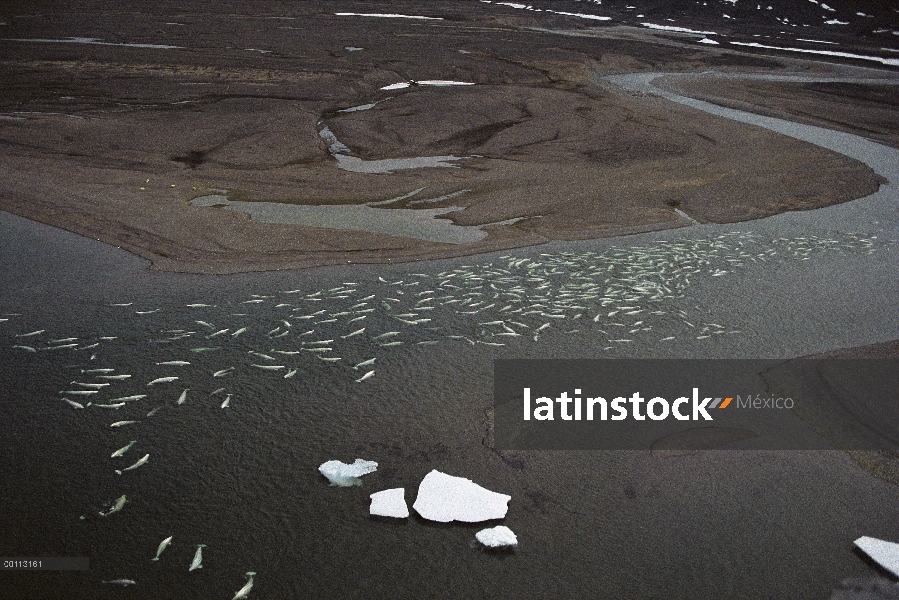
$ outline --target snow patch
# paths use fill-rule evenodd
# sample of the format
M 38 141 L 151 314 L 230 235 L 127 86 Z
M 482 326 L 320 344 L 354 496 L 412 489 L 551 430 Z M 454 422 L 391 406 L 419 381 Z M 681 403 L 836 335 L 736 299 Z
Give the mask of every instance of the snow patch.
M 392 84 L 379 88 L 382 90 L 392 90 L 408 88 L 411 84 L 407 82 L 401 82 Z
M 828 56 L 833 56 L 873 61 L 886 65 L 895 66 L 899 66 L 899 59 L 886 58 L 882 57 L 863 55 L 845 52 L 783 47 L 770 46 L 757 43 L 735 42 L 729 42 L 730 44 L 742 46 L 795 52 L 816 54 Z
M 687 33 L 701 35 L 717 35 L 717 32 L 691 30 L 691 29 L 673 26 L 659 25 L 645 22 L 640 24 L 651 29 Z
M 365 17 L 388 18 L 399 18 L 425 20 L 443 20 L 443 18 L 414 15 L 394 14 L 370 13 L 363 13 L 342 12 L 338 13 L 333 13 L 337 16 L 360 16 Z
M 381 90 L 389 90 L 404 89 L 414 85 L 427 86 L 455 86 L 459 85 L 463 86 L 476 85 L 472 82 L 463 82 L 447 80 L 423 80 L 417 81 L 401 82 L 382 87 Z
M 566 16 L 570 16 L 584 19 L 602 21 L 610 21 L 611 17 L 579 13 L 573 13 L 560 11 L 548 10 L 547 12 Z

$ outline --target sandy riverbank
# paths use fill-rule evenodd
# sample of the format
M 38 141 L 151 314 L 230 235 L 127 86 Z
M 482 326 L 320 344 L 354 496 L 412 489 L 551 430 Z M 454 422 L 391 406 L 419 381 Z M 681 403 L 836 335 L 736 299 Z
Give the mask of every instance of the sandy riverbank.
M 866 166 L 814 146 L 591 83 L 589 75 L 635 70 L 782 69 L 795 63 L 716 49 L 658 32 L 618 27 L 536 31 L 534 17 L 519 21 L 453 7 L 453 20 L 425 21 L 339 17 L 309 6 L 258 14 L 235 10 L 210 17 L 170 8 L 149 16 L 123 9 L 117 18 L 85 11 L 74 23 L 67 12 L 46 10 L 41 20 L 15 19 L 5 28 L 1 138 L 0 208 L 118 246 L 150 260 L 156 270 L 223 273 L 358 262 L 409 261 L 467 255 L 558 240 L 587 239 L 683 226 L 687 222 L 673 210 L 678 207 L 702 222 L 733 222 L 847 201 L 873 192 L 881 182 Z M 309 204 L 358 204 L 394 198 L 422 189 L 415 200 L 457 195 L 427 207 L 462 206 L 445 217 L 463 227 L 521 218 L 512 225 L 486 227 L 489 237 L 477 243 L 443 244 L 383 234 L 258 223 L 243 214 L 190 206 L 187 201 L 209 189 L 227 189 L 233 199 Z M 368 160 L 452 154 L 465 157 L 456 168 L 415 169 L 384 174 L 352 173 L 339 169 L 318 132 L 326 124 L 354 156 Z M 76 34 L 111 40 L 112 27 L 124 42 L 153 40 L 158 48 L 8 41 L 12 39 L 62 39 Z M 384 86 L 409 80 L 442 79 L 472 82 L 474 86 L 380 90 Z M 341 113 L 337 111 L 376 102 L 370 110 Z M 555 16 L 543 25 L 562 26 Z

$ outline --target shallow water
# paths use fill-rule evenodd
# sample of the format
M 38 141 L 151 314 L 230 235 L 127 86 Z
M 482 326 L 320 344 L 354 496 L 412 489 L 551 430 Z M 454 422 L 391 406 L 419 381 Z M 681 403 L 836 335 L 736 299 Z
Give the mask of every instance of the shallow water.
M 392 203 L 395 199 L 370 205 L 309 205 L 268 202 L 253 202 L 233 201 L 222 195 L 208 195 L 191 200 L 191 205 L 199 207 L 220 207 L 249 214 L 253 220 L 266 223 L 292 224 L 310 227 L 364 231 L 407 237 L 442 243 L 461 244 L 476 242 L 487 237 L 487 233 L 481 230 L 479 226 L 458 226 L 448 219 L 439 216 L 465 209 L 457 206 L 428 209 L 424 208 L 416 209 L 379 208 L 374 205 Z
M 703 225 L 618 239 L 555 244 L 484 256 L 404 265 L 359 266 L 220 277 L 189 276 L 147 272 L 145 262 L 102 244 L 5 215 L 0 220 L 0 362 L 0 428 L 5 469 L 0 485 L 5 552 L 11 556 L 90 556 L 90 572 L 5 575 L 4 597 L 121 597 L 123 590 L 99 582 L 124 577 L 137 580 L 128 597 L 232 597 L 253 570 L 259 597 L 591 597 L 601 590 L 609 597 L 823 597 L 841 577 L 870 573 L 851 549 L 851 539 L 864 534 L 886 537 L 899 514 L 894 487 L 873 479 L 841 454 L 708 452 L 666 461 L 636 453 L 497 453 L 488 448 L 493 358 L 784 357 L 899 338 L 895 192 L 885 185 L 877 195 L 854 203 L 733 226 Z M 470 546 L 478 527 L 369 519 L 368 493 L 405 486 L 410 504 L 422 478 L 433 467 L 513 496 L 506 521 L 522 544 L 513 554 L 488 554 Z M 331 488 L 315 469 L 326 459 L 379 461 L 361 488 Z M 58 393 L 101 380 L 96 367 L 131 376 L 86 397 Z M 85 403 L 147 393 L 119 409 L 73 408 L 62 397 Z M 186 570 L 198 543 L 205 543 L 203 570 Z M 124 493 L 129 503 L 108 518 L 98 514 Z M 175 536 L 159 563 L 150 561 L 160 540 Z M 114 474 L 149 452 L 149 463 L 130 472 Z M 136 438 L 137 444 L 121 459 L 109 455 Z M 178 376 L 174 382 L 146 385 L 162 376 Z M 118 420 L 138 420 L 133 426 L 110 428 Z M 157 365 L 174 359 L 191 362 L 184 366 Z
M 446 156 L 414 157 L 384 159 L 367 161 L 356 157 L 349 156 L 350 148 L 338 140 L 337 136 L 325 125 L 319 132 L 320 137 L 328 144 L 329 151 L 337 163 L 338 168 L 352 172 L 360 173 L 381 174 L 390 173 L 397 170 L 403 170 L 423 168 L 455 168 L 458 166 L 450 163 L 463 159 L 452 155 Z M 338 112 L 350 112 L 370 109 L 375 104 L 356 107 Z
M 344 154 L 333 154 L 338 164 L 338 168 L 352 172 L 377 174 L 390 173 L 397 170 L 403 170 L 425 168 L 458 168 L 452 162 L 462 160 L 463 157 L 457 157 L 452 155 L 444 156 L 397 158 L 366 161 L 357 157 L 348 156 Z
M 621 475 L 645 469 L 652 480 L 661 466 L 643 465 L 634 453 L 527 454 L 502 458 L 483 446 L 483 412 L 490 404 L 491 361 L 494 357 L 675 356 L 789 354 L 773 337 L 788 324 L 763 324 L 734 308 L 743 299 L 758 311 L 759 304 L 742 295 L 718 305 L 706 299 L 744 281 L 756 289 L 765 276 L 882 260 L 896 249 L 861 234 L 770 239 L 739 230 L 727 236 L 691 236 L 689 229 L 645 235 L 628 242 L 608 240 L 417 265 L 359 267 L 221 277 L 176 276 L 89 265 L 98 260 L 78 249 L 103 246 L 83 239 L 60 255 L 53 243 L 7 225 L 4 240 L 38 249 L 32 259 L 23 246 L 8 256 L 20 269 L 3 269 L 6 282 L 0 312 L 0 361 L 15 368 L 0 371 L 5 461 L 10 467 L 0 487 L 6 544 L 12 555 L 91 556 L 91 571 L 45 576 L 40 587 L 49 594 L 103 598 L 121 592 L 98 582 L 127 576 L 139 583 L 128 591 L 134 597 L 194 595 L 229 597 L 244 584 L 244 571 L 257 571 L 255 592 L 276 597 L 379 597 L 383 595 L 449 597 L 553 595 L 540 582 L 556 579 L 565 595 L 586 594 L 596 577 L 624 595 L 629 567 L 652 574 L 652 564 L 700 551 L 691 544 L 662 556 L 621 543 L 633 530 L 633 506 L 620 491 L 636 484 Z M 379 522 L 367 517 L 368 493 L 405 486 L 410 504 L 421 478 L 433 467 L 513 497 L 506 523 L 522 541 L 519 550 L 503 558 L 469 547 L 478 526 L 433 526 L 415 517 L 406 522 Z M 327 459 L 379 461 L 379 471 L 365 477 L 361 488 L 331 488 L 315 469 Z M 72 408 L 62 397 L 85 403 L 91 399 L 58 393 L 101 380 L 95 367 L 133 376 L 92 395 L 96 403 L 147 393 L 120 409 Z M 637 596 L 668 590 L 722 592 L 712 577 L 680 586 L 661 572 Z M 740 560 L 752 546 L 731 547 L 725 534 L 708 531 L 696 543 L 726 547 L 731 560 Z M 584 461 L 607 474 L 584 488 L 566 469 Z M 770 560 L 817 574 L 822 567 L 787 559 L 774 548 Z M 805 347 L 838 334 L 816 327 L 797 343 Z M 679 485 L 697 486 L 698 497 L 726 498 L 685 474 Z M 186 572 L 196 545 L 204 542 L 204 570 Z M 129 501 L 122 511 L 104 518 L 98 514 L 124 493 Z M 175 540 L 158 563 L 150 562 L 159 542 L 172 534 Z M 120 476 L 113 473 L 149 452 L 149 463 Z M 819 554 L 839 541 L 822 535 L 813 547 Z M 136 438 L 137 444 L 120 459 L 109 455 Z M 669 544 L 662 528 L 650 535 L 661 548 Z M 597 554 L 624 558 L 630 566 L 594 558 Z M 792 485 L 803 489 L 813 483 L 797 473 Z M 78 339 L 75 348 L 54 349 L 70 336 Z M 147 383 L 164 375 L 180 379 L 148 387 Z M 857 560 L 849 553 L 838 560 L 841 570 Z M 12 591 L 31 574 L 13 574 Z M 592 513 L 605 506 L 605 518 L 571 516 Z M 118 420 L 138 420 L 133 426 L 110 428 Z M 876 298 L 853 298 L 854 310 Z M 833 487 L 850 485 L 852 469 Z M 190 362 L 185 366 L 159 365 L 172 359 Z M 32 296 L 49 300 L 38 310 Z M 826 506 L 820 519 L 836 518 Z M 562 551 L 567 561 L 549 560 Z

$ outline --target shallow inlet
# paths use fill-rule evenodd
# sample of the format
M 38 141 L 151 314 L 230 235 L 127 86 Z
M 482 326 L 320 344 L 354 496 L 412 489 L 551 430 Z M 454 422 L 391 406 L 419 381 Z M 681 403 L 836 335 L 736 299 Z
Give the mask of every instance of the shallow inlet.
M 336 135 L 325 125 L 319 132 L 320 137 L 328 144 L 329 152 L 337 161 L 338 168 L 351 172 L 375 174 L 384 174 L 399 170 L 422 168 L 436 168 L 445 167 L 454 168 L 457 166 L 450 163 L 461 159 L 463 157 L 450 156 L 436 156 L 382 159 L 369 161 L 356 157 L 349 156 L 350 149 L 337 139 Z M 370 109 L 374 104 L 347 109 L 340 112 L 351 112 Z
M 462 207 L 449 207 L 426 209 L 387 209 L 365 204 L 331 205 L 306 205 L 269 202 L 253 202 L 231 201 L 225 195 L 214 194 L 191 199 L 191 205 L 199 207 L 220 207 L 249 214 L 252 220 L 266 223 L 289 224 L 323 228 L 363 231 L 407 237 L 442 243 L 461 244 L 476 242 L 486 238 L 488 234 L 478 226 L 458 226 L 447 218 L 439 218 L 444 214 L 465 209 Z

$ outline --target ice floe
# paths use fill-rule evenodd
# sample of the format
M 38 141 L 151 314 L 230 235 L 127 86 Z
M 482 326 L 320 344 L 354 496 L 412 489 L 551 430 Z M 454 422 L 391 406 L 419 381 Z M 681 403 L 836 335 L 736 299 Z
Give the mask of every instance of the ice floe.
M 356 485 L 361 485 L 360 477 L 375 471 L 379 463 L 357 458 L 353 464 L 347 464 L 337 460 L 328 461 L 319 466 L 320 473 L 326 477 L 330 482 L 334 486 L 348 487 Z
M 899 544 L 865 536 L 863 536 L 854 541 L 855 545 L 881 566 L 899 578 Z
M 697 41 L 699 43 L 711 45 L 719 45 L 719 42 L 716 41 L 709 38 L 703 38 Z
M 482 530 L 477 532 L 475 536 L 478 542 L 489 548 L 494 548 L 515 547 L 518 543 L 517 538 L 513 531 L 506 526 L 500 525 L 495 527 Z
M 404 488 L 394 488 L 375 493 L 370 495 L 371 500 L 370 515 L 397 518 L 407 518 L 410 514 L 404 496 Z
M 733 41 L 728 43 L 733 45 L 795 52 L 806 53 L 857 59 L 879 62 L 885 65 L 895 66 L 899 66 L 899 59 L 888 58 L 837 51 L 807 49 L 799 48 L 781 47 L 761 44 L 753 42 L 739 42 Z
M 465 478 L 452 476 L 433 469 L 421 482 L 416 500 L 412 507 L 424 518 L 440 522 L 460 521 L 465 522 L 478 522 L 504 518 L 508 509 L 509 496 L 490 491 Z

